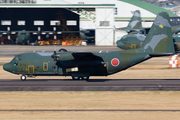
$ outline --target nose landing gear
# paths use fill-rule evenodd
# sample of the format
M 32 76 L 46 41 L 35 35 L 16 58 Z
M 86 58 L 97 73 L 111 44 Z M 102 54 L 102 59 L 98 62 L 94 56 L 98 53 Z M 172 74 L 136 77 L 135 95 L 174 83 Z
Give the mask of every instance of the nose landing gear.
M 26 80 L 26 76 L 24 75 L 23 75 L 20 77 L 22 81 L 25 81 Z

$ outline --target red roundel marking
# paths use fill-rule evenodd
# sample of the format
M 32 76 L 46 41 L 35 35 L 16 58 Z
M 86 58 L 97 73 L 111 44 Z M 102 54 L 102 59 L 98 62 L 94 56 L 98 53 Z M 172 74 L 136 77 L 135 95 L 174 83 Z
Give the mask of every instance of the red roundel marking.
M 116 58 L 115 58 L 111 60 L 111 64 L 116 67 L 117 66 L 119 65 L 119 60 Z

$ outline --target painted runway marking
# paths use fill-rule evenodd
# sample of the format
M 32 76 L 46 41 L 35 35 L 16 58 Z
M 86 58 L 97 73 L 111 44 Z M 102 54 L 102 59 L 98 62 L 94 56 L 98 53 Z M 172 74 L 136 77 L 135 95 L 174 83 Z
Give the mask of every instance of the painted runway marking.
M 22 46 L 20 46 L 16 51 L 20 50 Z
M 24 49 L 27 50 L 29 46 L 28 46 Z
M 13 112 L 23 112 L 21 111 L 28 112 L 33 112 L 31 111 L 38 112 L 46 112 L 57 111 L 62 112 L 60 111 L 73 112 L 88 112 L 86 111 L 90 112 L 94 112 L 98 111 L 105 112 L 180 112 L 180 110 L 157 110 L 153 109 L 155 110 L 151 109 L 152 110 L 137 109 L 131 110 L 133 109 L 58 109 L 60 110 L 56 109 L 51 109 L 53 110 L 49 109 L 44 109 L 40 110 L 32 109 L 27 109 L 29 110 L 26 109 L 22 110 L 24 109 L 15 110 L 11 109 L 9 110 L 3 109 L 5 110 L 0 110 L 0 112 L 6 112 L 4 111 Z
M 17 46 L 16 45 L 12 47 L 10 50 L 15 49 L 13 48 Z

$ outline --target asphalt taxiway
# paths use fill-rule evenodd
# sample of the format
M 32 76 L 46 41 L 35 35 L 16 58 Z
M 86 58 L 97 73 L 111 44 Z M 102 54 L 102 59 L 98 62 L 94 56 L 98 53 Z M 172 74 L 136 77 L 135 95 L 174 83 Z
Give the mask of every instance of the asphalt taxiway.
M 0 83 L 0 91 L 154 91 L 158 90 L 163 91 L 179 91 L 180 89 L 180 79 L 132 79 L 112 79 L 114 80 L 108 79 L 90 79 L 89 81 L 85 81 L 79 80 L 80 81 L 75 81 L 68 79 L 50 79 L 52 80 L 44 79 L 27 79 L 27 81 L 22 81 L 17 79 L 3 80 L 1 78 Z

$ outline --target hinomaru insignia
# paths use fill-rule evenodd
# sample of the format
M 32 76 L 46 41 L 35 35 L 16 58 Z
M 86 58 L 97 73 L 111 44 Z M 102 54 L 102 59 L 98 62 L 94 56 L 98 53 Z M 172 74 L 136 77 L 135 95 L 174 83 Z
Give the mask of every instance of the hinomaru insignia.
M 163 28 L 163 25 L 159 25 L 160 28 Z

